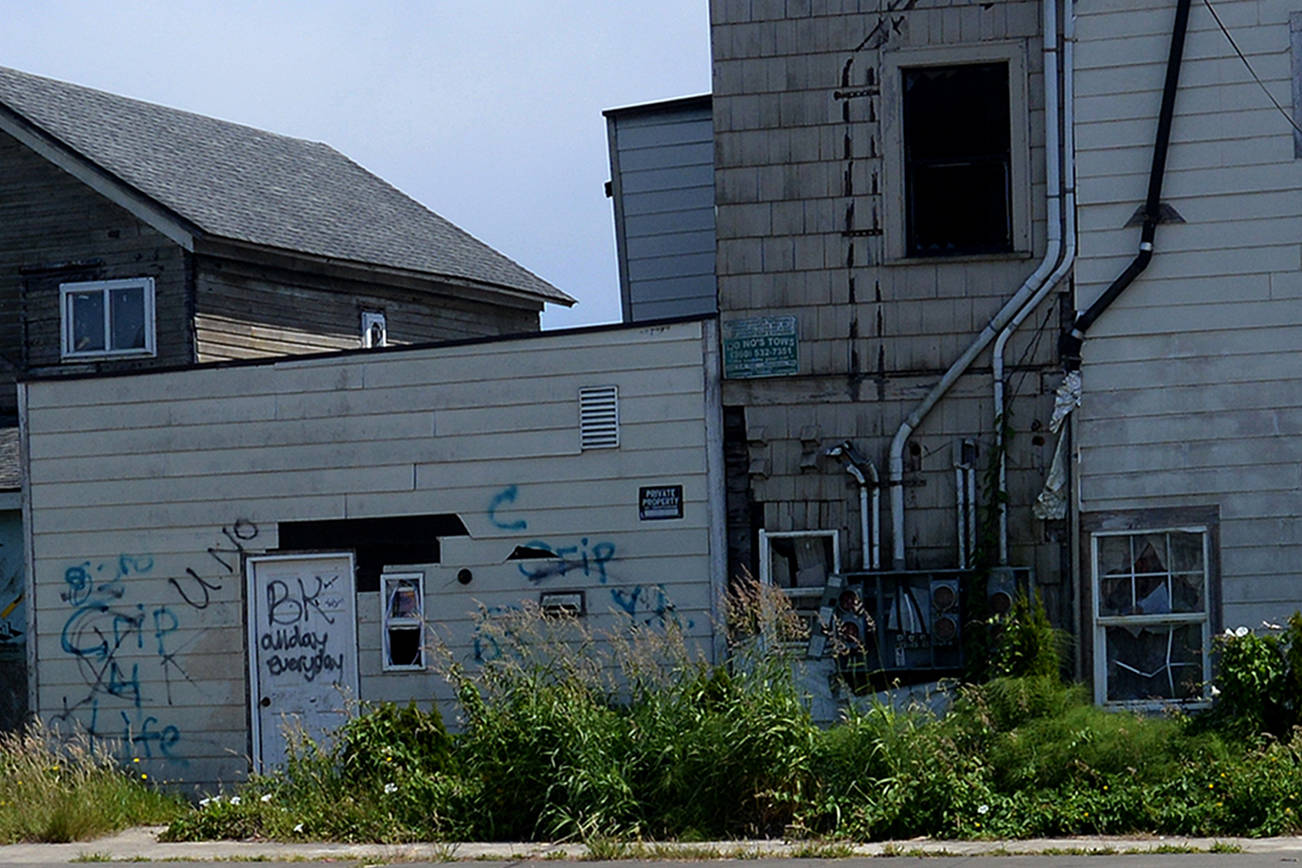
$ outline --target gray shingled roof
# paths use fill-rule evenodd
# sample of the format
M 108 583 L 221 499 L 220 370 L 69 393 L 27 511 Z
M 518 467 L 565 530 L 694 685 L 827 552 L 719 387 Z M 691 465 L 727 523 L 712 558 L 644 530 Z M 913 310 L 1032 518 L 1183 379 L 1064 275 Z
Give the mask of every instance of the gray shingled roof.
M 7 490 L 21 489 L 21 471 L 19 461 L 19 429 L 15 427 L 0 428 L 0 491 Z
M 212 236 L 316 255 L 472 281 L 534 294 L 548 301 L 570 304 L 573 298 L 431 211 L 328 146 L 0 67 L 0 102 L 77 153 Z

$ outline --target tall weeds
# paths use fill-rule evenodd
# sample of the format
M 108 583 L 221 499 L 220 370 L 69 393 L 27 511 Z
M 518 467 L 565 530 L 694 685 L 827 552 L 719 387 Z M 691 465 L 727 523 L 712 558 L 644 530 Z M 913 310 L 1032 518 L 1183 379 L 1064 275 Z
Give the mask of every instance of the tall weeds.
M 0 843 L 31 842 L 65 842 L 92 838 L 136 824 L 167 822 L 182 811 L 181 800 L 158 791 L 148 783 L 147 773 L 128 772 L 106 747 L 92 745 L 84 735 L 60 742 L 41 726 L 31 726 L 20 732 L 0 733 Z

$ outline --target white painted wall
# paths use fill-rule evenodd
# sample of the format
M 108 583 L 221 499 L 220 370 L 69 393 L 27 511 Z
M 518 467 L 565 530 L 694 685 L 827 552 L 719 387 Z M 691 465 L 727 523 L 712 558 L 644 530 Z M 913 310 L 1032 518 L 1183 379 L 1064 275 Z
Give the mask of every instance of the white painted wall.
M 1187 222 L 1159 226 L 1153 263 L 1090 330 L 1084 346 L 1084 401 L 1078 419 L 1080 509 L 1085 512 L 1218 505 L 1224 624 L 1258 626 L 1263 619 L 1278 621 L 1302 605 L 1302 244 L 1302 163 L 1295 159 L 1292 129 L 1255 82 L 1202 3 L 1193 3 L 1163 196 Z M 1076 94 L 1081 253 L 1076 274 L 1080 309 L 1086 308 L 1134 256 L 1140 230 L 1123 226 L 1144 200 L 1175 0 L 1092 0 L 1077 3 L 1079 44 Z M 1215 7 L 1273 96 L 1289 111 L 1292 99 L 1289 14 L 1302 9 L 1299 0 L 1218 0 Z
M 707 645 L 713 638 L 712 542 L 707 474 L 716 458 L 707 448 L 707 380 L 718 372 L 704 363 L 715 325 L 709 321 L 548 334 L 513 340 L 333 356 L 112 378 L 26 384 L 39 714 L 121 739 L 152 777 L 209 785 L 243 776 L 249 749 L 245 620 L 240 555 L 276 549 L 279 522 L 432 513 L 459 514 L 471 535 L 443 542 L 440 563 L 418 566 L 426 575 L 425 611 L 433 634 L 470 666 L 476 661 L 472 616 L 479 607 L 510 607 L 550 589 L 584 590 L 594 624 L 615 624 L 615 611 L 631 609 L 639 620 L 679 619 L 690 636 Z M 448 699 L 448 688 L 429 672 L 380 673 L 379 594 L 358 595 L 360 693 L 363 699 Z M 620 389 L 620 448 L 579 451 L 578 388 L 614 384 Z M 638 488 L 652 485 L 683 485 L 685 506 L 682 520 L 639 521 Z M 564 573 L 533 581 L 507 556 L 534 540 L 568 554 Z M 454 578 L 461 567 L 475 574 L 468 586 Z

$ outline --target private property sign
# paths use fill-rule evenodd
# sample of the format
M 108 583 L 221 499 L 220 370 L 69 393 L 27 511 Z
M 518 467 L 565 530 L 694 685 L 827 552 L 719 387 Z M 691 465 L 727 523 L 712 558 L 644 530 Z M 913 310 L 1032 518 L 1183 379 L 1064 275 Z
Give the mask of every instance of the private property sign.
M 723 323 L 724 378 L 735 379 L 795 375 L 799 372 L 798 355 L 797 325 L 796 316 L 779 316 L 727 321 Z

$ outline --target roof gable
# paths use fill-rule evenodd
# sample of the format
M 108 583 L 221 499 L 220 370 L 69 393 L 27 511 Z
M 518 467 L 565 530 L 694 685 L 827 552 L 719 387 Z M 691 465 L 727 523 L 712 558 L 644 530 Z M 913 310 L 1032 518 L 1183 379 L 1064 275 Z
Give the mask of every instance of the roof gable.
M 571 297 L 425 207 L 327 145 L 291 137 L 0 67 L 0 103 L 48 136 L 209 235 L 317 256 L 392 268 L 512 290 L 563 304 L 573 304 Z

